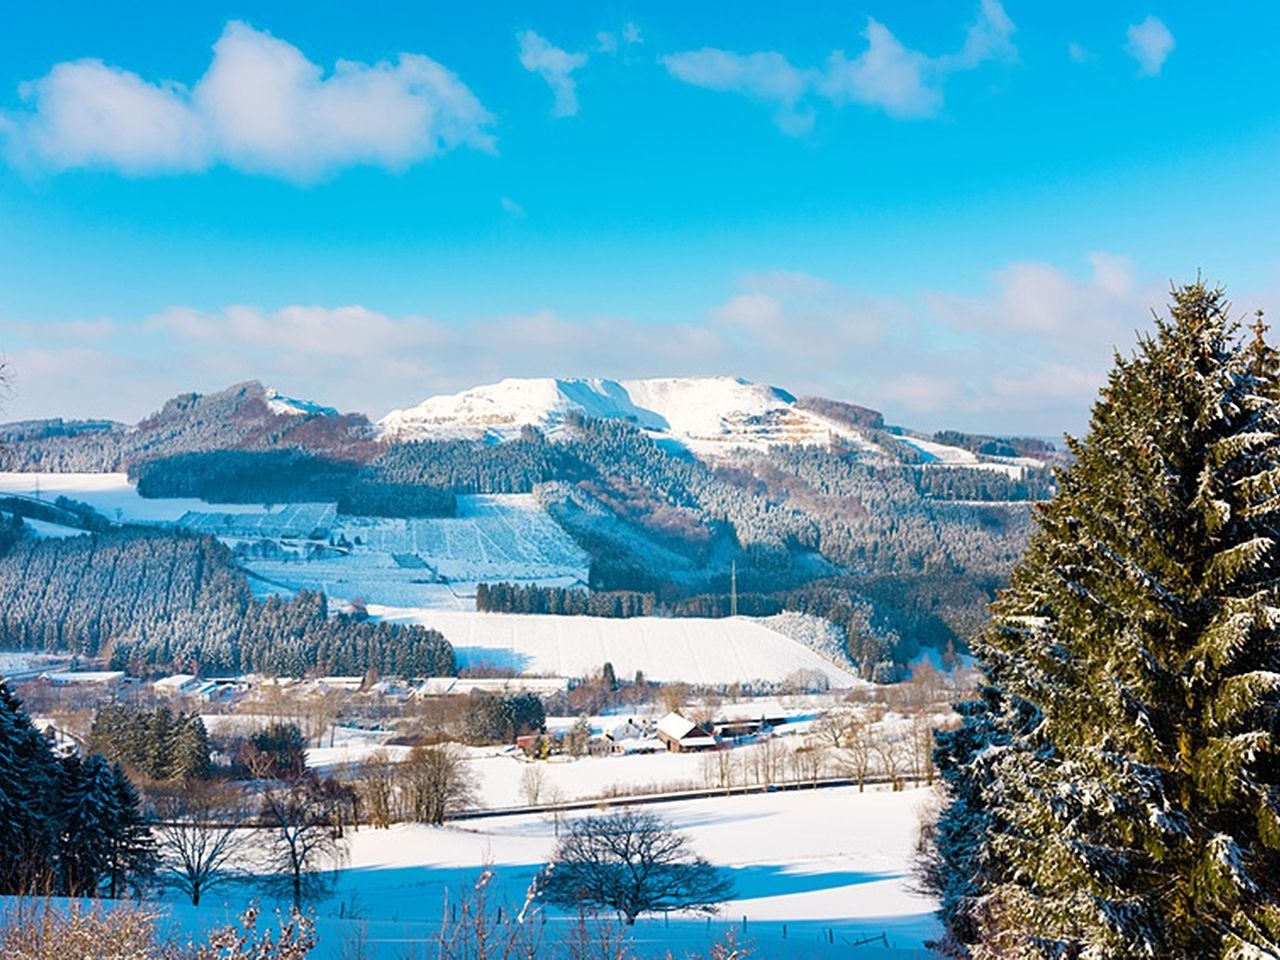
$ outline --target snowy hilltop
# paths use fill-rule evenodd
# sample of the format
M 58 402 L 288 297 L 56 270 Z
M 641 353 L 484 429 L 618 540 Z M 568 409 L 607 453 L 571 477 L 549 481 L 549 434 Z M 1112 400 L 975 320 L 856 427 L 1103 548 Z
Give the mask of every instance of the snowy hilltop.
M 553 436 L 572 413 L 597 419 L 628 420 L 658 438 L 668 438 L 699 452 L 731 447 L 757 447 L 779 443 L 825 442 L 837 436 L 852 440 L 860 439 L 857 433 L 834 419 L 801 407 L 794 396 L 779 388 L 732 377 L 717 376 L 631 380 L 591 378 L 511 378 L 450 395 L 433 396 L 412 407 L 393 411 L 378 423 L 384 436 L 398 440 L 462 438 L 500 441 L 516 437 L 524 427 L 536 427 Z

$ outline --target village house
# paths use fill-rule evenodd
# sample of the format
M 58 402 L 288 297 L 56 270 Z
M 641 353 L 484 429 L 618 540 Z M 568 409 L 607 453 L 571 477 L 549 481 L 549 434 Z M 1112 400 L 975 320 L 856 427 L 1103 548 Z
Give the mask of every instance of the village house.
M 686 752 L 715 749 L 718 745 L 717 739 L 703 727 L 675 712 L 670 712 L 660 720 L 657 727 L 657 736 L 669 752 Z

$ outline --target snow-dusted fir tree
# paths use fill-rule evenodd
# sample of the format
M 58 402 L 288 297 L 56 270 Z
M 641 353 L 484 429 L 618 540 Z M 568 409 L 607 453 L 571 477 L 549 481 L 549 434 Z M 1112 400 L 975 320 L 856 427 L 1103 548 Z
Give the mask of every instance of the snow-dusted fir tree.
M 1276 354 L 1265 344 L 1260 321 L 1251 337 L 1241 337 L 1220 291 L 1198 282 L 1174 291 L 1171 309 L 1129 359 L 1118 358 L 1054 499 L 1044 507 L 1024 559 L 994 608 L 993 624 L 973 643 L 989 681 L 980 700 L 964 706 L 962 727 L 940 738 L 938 759 L 950 799 L 936 831 L 931 880 L 942 896 L 949 953 L 979 957 L 1268 957 L 1280 955 L 1280 476 L 1280 412 Z

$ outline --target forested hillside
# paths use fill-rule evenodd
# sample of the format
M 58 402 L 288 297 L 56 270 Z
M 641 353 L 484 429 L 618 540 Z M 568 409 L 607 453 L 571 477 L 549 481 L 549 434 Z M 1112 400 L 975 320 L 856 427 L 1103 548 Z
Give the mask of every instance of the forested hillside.
M 702 457 L 623 418 L 593 419 L 571 408 L 557 415 L 554 436 L 528 425 L 500 443 L 448 437 L 402 441 L 378 436 L 366 419 L 310 405 L 283 406 L 259 384 L 249 382 L 212 395 L 177 397 L 132 429 L 114 423 L 45 421 L 0 427 L 0 465 L 22 470 L 127 470 L 143 497 L 197 497 L 215 503 L 335 503 L 341 515 L 391 518 L 452 517 L 458 495 L 532 493 L 590 555 L 590 588 L 601 593 L 635 593 L 650 597 L 635 607 L 670 614 L 728 614 L 731 571 L 736 571 L 738 593 L 764 611 L 802 607 L 850 626 L 850 648 L 860 662 L 903 662 L 921 646 L 958 645 L 979 622 L 1027 540 L 1031 502 L 1050 496 L 1054 481 L 1049 468 L 1016 456 L 1059 457 L 1045 442 L 942 432 L 929 438 L 907 436 L 872 409 L 820 398 L 803 398 L 794 407 L 832 426 L 822 439 L 719 448 L 713 457 Z M 211 639 L 208 656 L 221 663 L 265 657 L 250 644 L 242 655 Z M 497 591 L 485 601 L 495 609 L 512 609 L 541 600 Z M 558 605 L 613 612 L 615 602 L 564 598 Z M 927 444 L 946 444 L 953 462 L 939 463 Z M 158 658 L 154 641 L 134 640 L 149 661 Z M 749 437 L 753 419 L 737 414 L 736 426 Z M 167 640 L 180 656 L 190 653 L 181 637 Z M 77 642 L 100 644 L 100 630 Z
M 107 421 L 64 421 L 59 419 L 13 423 L 0 427 L 0 468 L 8 470 L 66 472 L 120 471 L 143 460 L 183 453 L 223 449 L 262 450 L 288 448 L 305 449 L 351 459 L 368 459 L 376 450 L 369 421 L 361 414 L 312 414 L 282 413 L 272 408 L 269 392 L 258 382 L 246 382 L 209 395 L 187 394 L 170 399 L 160 410 L 133 426 Z
M 0 642 L 8 649 L 63 651 L 107 658 L 113 665 L 140 673 L 161 666 L 209 672 L 257 671 L 297 676 L 309 671 L 353 674 L 369 670 L 411 676 L 454 674 L 453 650 L 439 633 L 418 627 L 361 622 L 345 615 L 329 617 L 325 596 L 304 592 L 292 599 L 254 600 L 242 571 L 234 565 L 230 552 L 213 538 L 168 534 L 122 532 L 57 540 L 20 540 L 0 560 Z

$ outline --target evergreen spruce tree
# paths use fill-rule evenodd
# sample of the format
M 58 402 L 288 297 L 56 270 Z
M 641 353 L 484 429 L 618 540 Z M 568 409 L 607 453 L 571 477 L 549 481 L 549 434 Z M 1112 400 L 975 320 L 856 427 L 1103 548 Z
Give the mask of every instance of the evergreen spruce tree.
M 1059 494 L 1041 510 L 1027 554 L 993 608 L 993 623 L 973 643 L 988 679 L 980 700 L 963 706 L 961 729 L 939 737 L 938 764 L 950 797 L 935 833 L 936 859 L 928 873 L 942 900 L 946 953 L 979 957 L 1266 957 L 1280 955 L 1280 574 L 1280 412 L 1276 357 L 1257 326 L 1253 340 L 1242 340 L 1221 292 L 1199 282 L 1174 290 L 1171 311 L 1128 359 L 1119 358 L 1096 406 L 1086 439 L 1071 444 L 1075 462 L 1059 476 Z
M 211 770 L 210 744 L 204 723 L 198 714 L 184 714 L 179 715 L 173 750 L 172 761 L 169 772 L 170 779 L 185 781 L 208 778 Z
M 117 818 L 116 797 L 111 766 L 97 753 L 84 760 L 74 755 L 63 759 L 60 798 L 59 824 L 60 830 L 58 861 L 61 893 L 75 897 L 97 896 L 102 878 L 108 873 L 111 828 Z
M 111 766 L 108 787 L 111 793 L 114 816 L 106 825 L 107 854 L 106 869 L 107 894 L 113 898 L 121 897 L 128 887 L 137 888 L 154 873 L 157 857 L 154 839 L 143 815 L 140 797 L 121 765 L 117 763 Z
M 6 682 L 0 681 L 0 894 L 51 893 L 57 883 L 53 870 L 59 835 L 57 809 L 59 790 L 59 770 L 46 738 L 34 728 L 16 696 Z

